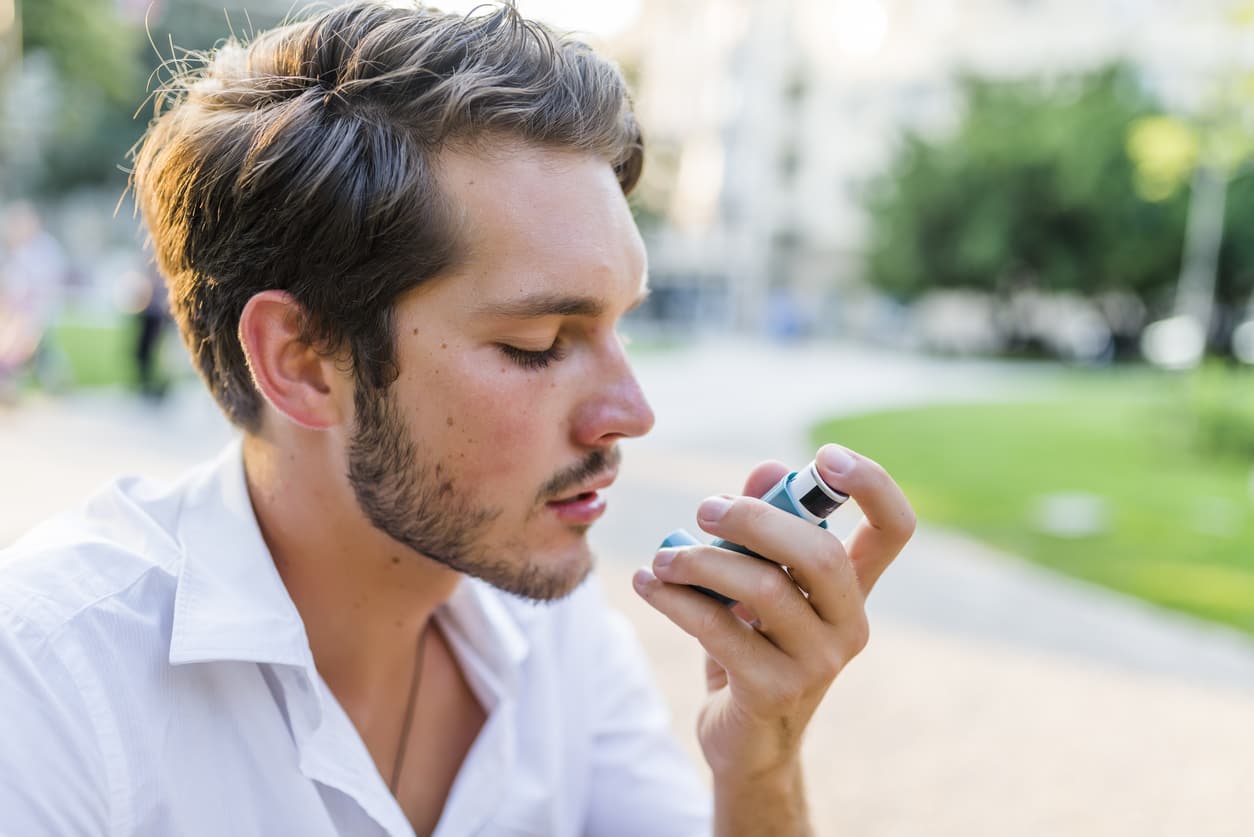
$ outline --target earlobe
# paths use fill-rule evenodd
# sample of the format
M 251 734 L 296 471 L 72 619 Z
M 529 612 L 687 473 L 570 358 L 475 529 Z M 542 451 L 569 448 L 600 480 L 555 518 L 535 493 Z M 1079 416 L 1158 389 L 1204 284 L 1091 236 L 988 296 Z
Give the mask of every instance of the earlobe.
M 339 423 L 339 414 L 329 378 L 335 374 L 333 361 L 302 340 L 301 327 L 303 312 L 294 298 L 285 291 L 269 290 L 256 294 L 249 300 L 241 314 L 238 334 L 254 383 L 270 405 L 282 415 L 298 425 L 311 429 L 325 429 Z

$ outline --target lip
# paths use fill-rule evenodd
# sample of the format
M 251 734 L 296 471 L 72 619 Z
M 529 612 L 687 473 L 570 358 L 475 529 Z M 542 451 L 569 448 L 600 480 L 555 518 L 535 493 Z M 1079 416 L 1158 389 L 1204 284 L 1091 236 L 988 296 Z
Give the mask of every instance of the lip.
M 616 472 L 610 472 L 587 484 L 578 491 L 567 495 L 563 498 L 546 503 L 546 508 L 552 511 L 559 520 L 568 525 L 589 526 L 604 514 L 606 507 L 606 500 L 599 492 L 613 483 L 616 478 Z
M 548 503 L 546 507 L 564 524 L 574 526 L 589 526 L 604 514 L 606 507 L 606 500 L 599 492 L 587 492 L 578 499 Z
M 587 493 L 594 493 L 606 488 L 613 484 L 617 477 L 617 471 L 613 470 L 603 474 L 595 480 L 584 485 L 577 490 L 571 492 L 563 497 L 550 501 L 548 505 L 563 504 L 568 503 L 575 500 L 579 495 Z

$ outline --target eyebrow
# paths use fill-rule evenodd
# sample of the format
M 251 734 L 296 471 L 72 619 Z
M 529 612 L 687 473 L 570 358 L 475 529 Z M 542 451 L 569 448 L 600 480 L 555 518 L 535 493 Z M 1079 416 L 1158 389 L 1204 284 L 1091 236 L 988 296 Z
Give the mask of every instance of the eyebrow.
M 539 294 L 505 302 L 493 302 L 482 304 L 475 309 L 476 314 L 485 316 L 518 319 L 534 319 L 553 316 L 580 316 L 594 318 L 599 316 L 606 310 L 603 302 L 596 298 L 576 295 L 550 294 Z M 627 310 L 633 310 L 645 301 L 652 290 L 646 287 Z

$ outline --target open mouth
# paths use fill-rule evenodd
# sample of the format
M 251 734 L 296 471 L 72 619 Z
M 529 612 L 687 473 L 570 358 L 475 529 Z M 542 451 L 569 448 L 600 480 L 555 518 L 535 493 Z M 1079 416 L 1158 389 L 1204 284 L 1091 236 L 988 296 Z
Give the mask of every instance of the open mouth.
M 586 491 L 574 496 L 557 500 L 551 501 L 550 505 L 566 505 L 591 500 L 597 496 L 597 491 Z
M 585 487 L 582 491 L 552 500 L 546 503 L 545 508 L 565 525 L 583 528 L 589 526 L 603 514 L 606 508 L 606 500 L 602 491 L 613 484 L 617 475 L 615 470 L 611 470 L 583 483 Z
M 606 506 L 606 501 L 602 494 L 595 490 L 588 490 L 581 493 L 547 503 L 547 507 L 563 524 L 584 527 L 589 526 L 604 513 Z

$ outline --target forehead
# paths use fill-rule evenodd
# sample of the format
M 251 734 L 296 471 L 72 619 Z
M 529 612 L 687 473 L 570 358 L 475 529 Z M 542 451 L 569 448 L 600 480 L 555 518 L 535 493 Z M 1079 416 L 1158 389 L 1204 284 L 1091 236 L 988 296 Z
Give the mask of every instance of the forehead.
M 439 179 L 455 221 L 461 254 L 454 272 L 471 281 L 474 293 L 508 297 L 543 290 L 559 290 L 604 296 L 613 293 L 637 293 L 645 271 L 645 252 L 635 224 L 611 166 L 605 160 L 588 153 L 514 144 L 488 153 L 445 150 L 438 159 Z

